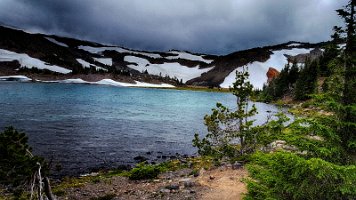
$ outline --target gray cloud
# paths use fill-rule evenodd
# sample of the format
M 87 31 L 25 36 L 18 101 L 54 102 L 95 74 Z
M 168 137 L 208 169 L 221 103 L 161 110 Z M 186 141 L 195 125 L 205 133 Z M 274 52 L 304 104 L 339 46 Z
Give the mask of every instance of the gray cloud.
M 32 31 L 55 34 L 106 43 L 120 45 L 131 48 L 147 50 L 162 50 L 177 49 L 208 53 L 223 54 L 243 49 L 280 43 L 292 40 L 310 42 L 316 42 L 328 40 L 333 26 L 338 25 L 341 21 L 336 14 L 335 10 L 346 4 L 347 0 L 237 0 L 153 0 L 147 1 L 139 0 L 42 0 L 0 0 L 0 21 L 6 24 Z

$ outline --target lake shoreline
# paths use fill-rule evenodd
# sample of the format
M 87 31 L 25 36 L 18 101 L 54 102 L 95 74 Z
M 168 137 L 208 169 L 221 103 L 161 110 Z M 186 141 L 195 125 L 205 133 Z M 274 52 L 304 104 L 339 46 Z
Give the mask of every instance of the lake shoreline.
M 0 76 L 0 81 L 14 81 L 23 82 L 46 83 L 54 83 L 77 84 L 103 85 L 105 85 L 121 87 L 148 88 L 160 89 L 181 90 L 197 91 L 208 92 L 221 92 L 226 93 L 230 92 L 230 88 L 220 88 L 203 86 L 187 85 L 175 85 L 169 84 L 162 82 L 144 82 L 118 79 L 114 77 L 101 76 L 102 79 L 98 78 L 99 77 L 94 78 L 89 76 L 77 75 L 72 76 L 68 77 L 61 77 L 42 75 L 38 76 L 31 74 L 24 75 L 12 75 Z

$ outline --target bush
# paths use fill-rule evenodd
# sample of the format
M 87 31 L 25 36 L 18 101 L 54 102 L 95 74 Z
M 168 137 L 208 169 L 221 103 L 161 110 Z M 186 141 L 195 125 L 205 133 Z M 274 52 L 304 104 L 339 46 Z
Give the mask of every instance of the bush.
M 140 164 L 139 164 L 134 168 L 130 171 L 129 175 L 129 179 L 134 180 L 151 179 L 155 178 L 159 175 L 160 171 L 161 171 L 159 167 L 154 165 L 146 165 L 142 163 Z
M 0 184 L 6 185 L 13 191 L 17 190 L 16 193 L 23 190 L 23 186 L 29 183 L 33 175 L 38 169 L 38 164 L 43 163 L 43 159 L 36 156 L 32 156 L 30 147 L 27 143 L 28 139 L 25 133 L 21 133 L 12 127 L 7 127 L 4 132 L 0 133 Z
M 253 179 L 247 180 L 248 193 L 245 199 L 353 199 L 356 195 L 355 184 L 356 186 L 356 165 L 341 166 L 328 162 L 318 158 L 312 158 L 308 160 L 292 153 L 284 152 L 277 152 L 268 154 L 258 153 L 252 156 L 252 162 L 247 166 L 252 178 Z

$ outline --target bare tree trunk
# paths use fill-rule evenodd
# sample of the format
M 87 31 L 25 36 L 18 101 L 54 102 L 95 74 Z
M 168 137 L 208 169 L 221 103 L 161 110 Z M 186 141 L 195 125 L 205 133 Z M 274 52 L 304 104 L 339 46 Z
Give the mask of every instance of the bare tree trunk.
M 56 199 L 52 192 L 49 179 L 47 178 L 49 177 L 45 177 L 44 180 L 44 191 L 48 199 L 49 200 L 56 200 Z

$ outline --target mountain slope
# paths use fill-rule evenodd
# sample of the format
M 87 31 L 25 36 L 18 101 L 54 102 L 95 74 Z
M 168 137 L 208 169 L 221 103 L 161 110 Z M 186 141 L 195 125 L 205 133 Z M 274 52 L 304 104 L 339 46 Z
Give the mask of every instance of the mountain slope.
M 52 35 L 34 34 L 6 27 L 0 26 L 0 33 L 1 37 L 0 44 L 0 75 L 24 75 L 36 76 L 39 80 L 46 74 L 46 79 L 73 79 L 78 77 L 87 81 L 99 81 L 107 78 L 132 83 L 139 81 L 155 83 L 183 84 L 214 87 L 229 87 L 235 79 L 235 72 L 243 66 L 247 66 L 250 73 L 250 80 L 255 87 L 260 88 L 267 80 L 266 74 L 270 66 L 280 71 L 286 63 L 294 59 L 302 63 L 304 58 L 309 55 L 308 53 L 315 48 L 321 47 L 322 44 L 314 44 L 291 42 L 279 45 L 251 49 L 220 56 L 199 54 L 183 51 L 172 50 L 167 52 L 150 52 L 133 50 L 122 47 L 105 45 L 97 43 Z

